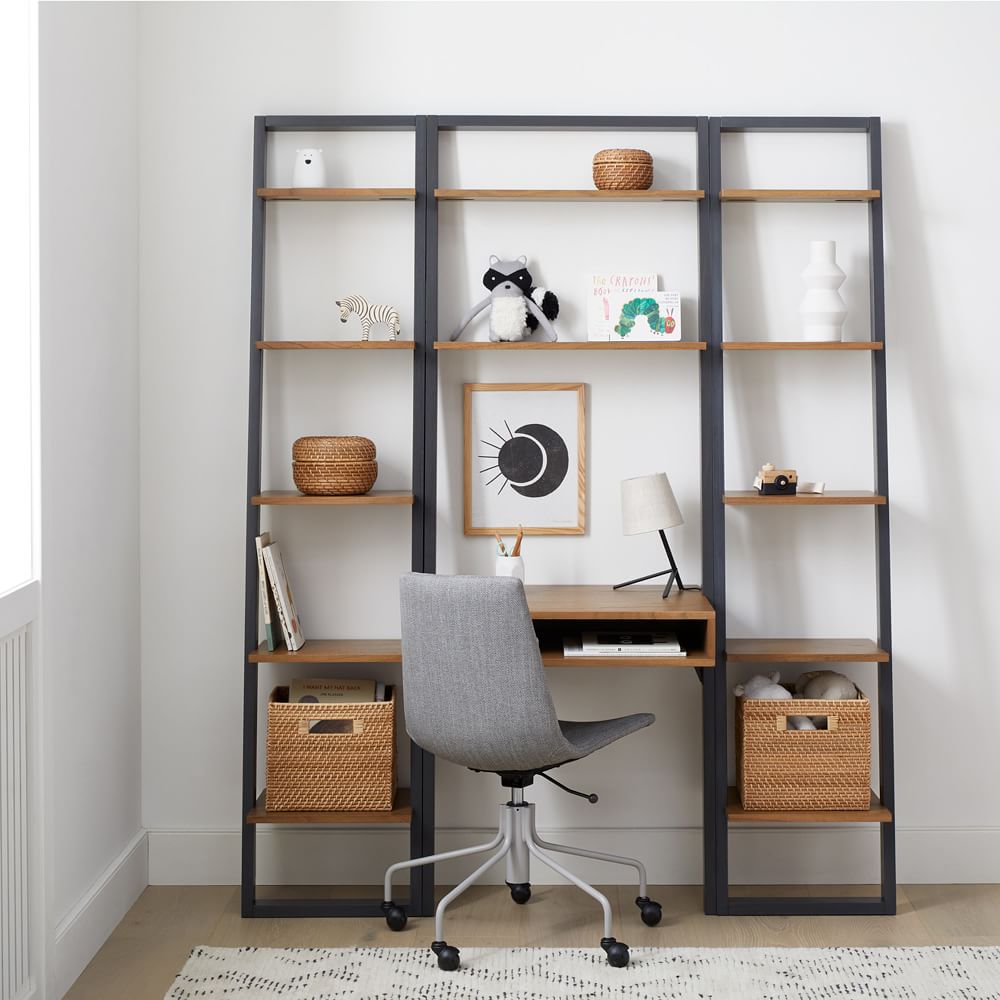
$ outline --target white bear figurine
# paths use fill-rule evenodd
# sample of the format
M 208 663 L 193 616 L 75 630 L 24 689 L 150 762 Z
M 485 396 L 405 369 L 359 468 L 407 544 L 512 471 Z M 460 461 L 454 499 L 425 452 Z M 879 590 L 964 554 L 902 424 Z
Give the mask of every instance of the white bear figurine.
M 292 187 L 297 188 L 321 188 L 326 187 L 326 171 L 322 149 L 307 148 L 305 149 L 297 149 L 293 172 Z
M 786 688 L 780 685 L 780 675 L 777 671 L 766 675 L 756 675 L 743 684 L 736 685 L 733 689 L 734 695 L 751 699 L 772 700 L 789 700 L 793 698 L 792 693 Z M 789 727 L 796 730 L 812 730 L 816 728 L 808 717 L 800 716 L 788 716 L 788 723 Z

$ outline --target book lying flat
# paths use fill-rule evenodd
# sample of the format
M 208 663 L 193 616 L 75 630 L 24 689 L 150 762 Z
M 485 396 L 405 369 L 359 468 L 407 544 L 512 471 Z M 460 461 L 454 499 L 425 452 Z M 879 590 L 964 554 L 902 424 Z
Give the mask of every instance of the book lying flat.
M 677 648 L 667 648 L 653 644 L 645 646 L 608 646 L 597 649 L 584 647 L 579 636 L 568 636 L 564 638 L 563 650 L 564 656 L 568 658 L 637 658 L 683 657 L 687 655 L 683 649 Z
M 366 703 L 384 699 L 384 684 L 382 684 L 382 699 L 377 698 L 377 683 L 371 679 L 301 679 L 291 681 L 289 687 L 289 703 Z
M 652 655 L 667 655 L 671 652 L 678 652 L 682 649 L 674 632 L 619 632 L 603 631 L 601 632 L 583 632 L 581 639 L 582 648 L 596 654 L 614 651 L 622 652 L 635 651 Z

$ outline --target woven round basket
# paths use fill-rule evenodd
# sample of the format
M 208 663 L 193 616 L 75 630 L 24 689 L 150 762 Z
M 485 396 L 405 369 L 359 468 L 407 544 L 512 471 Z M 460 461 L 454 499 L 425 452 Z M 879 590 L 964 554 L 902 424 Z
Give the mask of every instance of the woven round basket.
M 303 494 L 332 496 L 341 495 L 357 495 L 367 493 L 373 486 L 377 478 L 378 464 L 374 461 L 345 460 L 337 462 L 292 462 L 294 484 Z
M 595 154 L 593 160 L 593 181 L 598 190 L 647 190 L 653 185 L 653 160 L 651 154 L 645 150 L 621 148 L 622 149 L 604 149 Z
M 353 460 L 358 461 L 374 461 L 376 457 L 376 449 L 374 444 L 369 438 L 358 436 L 308 436 L 297 439 L 292 446 L 292 462 Z

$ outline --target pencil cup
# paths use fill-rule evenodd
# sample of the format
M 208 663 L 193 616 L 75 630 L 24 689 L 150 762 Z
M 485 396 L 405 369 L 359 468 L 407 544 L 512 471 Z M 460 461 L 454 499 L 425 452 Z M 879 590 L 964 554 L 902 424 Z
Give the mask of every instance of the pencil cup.
M 523 582 L 524 580 L 524 564 L 523 557 L 519 556 L 497 556 L 496 563 L 495 575 L 500 576 L 515 577 Z

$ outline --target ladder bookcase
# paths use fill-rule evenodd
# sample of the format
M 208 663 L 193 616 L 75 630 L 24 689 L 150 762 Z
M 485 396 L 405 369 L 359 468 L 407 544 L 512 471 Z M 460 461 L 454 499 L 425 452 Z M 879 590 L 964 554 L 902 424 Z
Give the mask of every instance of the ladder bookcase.
M 706 911 L 724 915 L 811 914 L 895 914 L 896 904 L 889 531 L 882 195 L 880 120 L 876 118 L 714 118 L 710 119 L 710 191 L 712 278 L 709 353 L 711 388 L 703 402 L 702 424 L 711 430 L 712 487 L 706 521 L 713 521 L 713 603 L 716 609 L 715 738 L 711 749 L 706 742 L 706 796 L 712 800 L 712 844 L 706 843 Z M 880 787 L 868 810 L 857 813 L 794 812 L 744 812 L 728 782 L 729 753 L 727 664 L 739 662 L 822 664 L 869 662 L 877 672 L 877 707 Z M 759 496 L 753 491 L 726 491 L 725 479 L 723 362 L 732 350 L 792 350 L 869 350 L 873 393 L 874 491 L 856 491 L 787 497 Z M 870 342 L 855 343 L 726 342 L 723 326 L 723 205 L 730 201 L 794 202 L 798 203 L 854 201 L 868 204 L 870 289 Z M 878 639 L 726 638 L 726 509 L 731 506 L 846 505 L 869 507 L 875 512 Z M 881 895 L 832 897 L 743 897 L 730 894 L 728 870 L 730 824 L 747 823 L 878 823 L 880 831 Z M 735 190 L 722 188 L 722 134 L 748 132 L 863 133 L 867 136 L 868 188 L 856 190 Z M 749 509 L 739 516 L 753 517 Z
M 436 571 L 438 352 L 460 350 L 539 351 L 622 350 L 699 352 L 702 525 L 702 592 L 708 603 L 698 614 L 715 613 L 714 638 L 691 665 L 702 685 L 704 865 L 704 910 L 711 914 L 895 913 L 895 882 L 892 711 L 880 133 L 878 118 L 744 118 L 596 116 L 258 116 L 254 123 L 244 658 L 241 910 L 243 916 L 382 916 L 379 899 L 259 898 L 256 880 L 256 831 L 265 823 L 390 824 L 409 826 L 411 857 L 434 853 L 434 759 L 411 742 L 410 789 L 401 789 L 393 810 L 387 813 L 268 813 L 258 786 L 259 663 L 359 664 L 401 662 L 399 639 L 310 639 L 301 651 L 268 651 L 259 641 L 256 538 L 262 506 L 375 504 L 411 506 L 411 569 L 431 573 Z M 580 202 L 697 202 L 699 288 L 697 341 L 617 345 L 576 341 L 509 343 L 438 341 L 438 204 L 465 200 Z M 728 783 L 727 662 L 838 662 L 872 662 L 878 671 L 879 792 L 869 811 L 858 814 L 743 813 Z M 769 498 L 725 489 L 723 359 L 736 350 L 862 350 L 871 352 L 874 394 L 875 492 L 828 493 L 821 497 Z M 293 492 L 262 491 L 263 359 L 277 350 L 393 349 L 413 351 L 412 490 L 378 491 L 359 497 L 306 497 Z M 722 205 L 727 201 L 863 201 L 869 205 L 871 286 L 871 343 L 726 342 L 722 325 Z M 413 341 L 386 342 L 266 340 L 264 331 L 265 223 L 268 203 L 284 201 L 412 201 L 414 206 Z M 875 512 L 877 534 L 878 640 L 727 638 L 725 623 L 725 532 L 727 507 L 769 503 L 869 505 Z M 458 129 L 542 131 L 685 131 L 695 133 L 697 189 L 630 192 L 559 189 L 438 189 L 440 134 Z M 746 822 L 875 822 L 880 823 L 882 878 L 880 897 L 795 898 L 730 896 L 728 872 L 728 824 Z M 721 186 L 721 134 L 728 131 L 864 132 L 868 137 L 869 188 L 861 190 L 724 190 Z M 298 189 L 267 187 L 267 135 L 280 131 L 313 131 L 412 130 L 415 138 L 414 187 Z M 433 867 L 412 871 L 409 896 L 402 904 L 412 915 L 433 913 Z M 560 602 L 572 588 L 549 588 Z M 349 369 L 351 354 L 338 355 Z
M 259 663 L 353 664 L 402 662 L 399 640 L 314 639 L 292 654 L 282 645 L 272 653 L 259 640 L 259 590 L 255 537 L 260 534 L 261 507 L 276 505 L 395 505 L 411 507 L 411 569 L 433 573 L 433 545 L 428 547 L 425 529 L 433 530 L 433 498 L 428 502 L 425 457 L 425 442 L 437 432 L 425 426 L 425 392 L 428 360 L 433 370 L 435 357 L 425 323 L 427 184 L 426 119 L 422 117 L 360 116 L 257 116 L 254 123 L 250 337 L 244 661 L 241 910 L 242 916 L 381 916 L 380 899 L 260 898 L 257 893 L 256 870 L 257 828 L 262 824 L 389 824 L 409 826 L 412 857 L 432 851 L 433 762 L 431 756 L 411 742 L 410 789 L 400 789 L 393 809 L 385 813 L 314 812 L 268 813 L 257 787 L 259 680 Z M 264 355 L 291 350 L 338 350 L 406 349 L 413 352 L 412 490 L 408 491 L 373 491 L 367 495 L 342 497 L 304 496 L 297 492 L 261 490 Z M 397 200 L 414 202 L 414 340 L 390 342 L 265 340 L 264 332 L 265 236 L 267 203 L 288 200 L 347 202 Z M 270 188 L 267 184 L 267 136 L 275 132 L 369 131 L 412 131 L 415 139 L 414 187 L 410 188 L 340 188 L 306 189 Z M 411 880 L 408 907 L 423 914 L 432 906 L 432 884 L 416 870 Z M 338 354 L 349 372 L 350 353 Z

